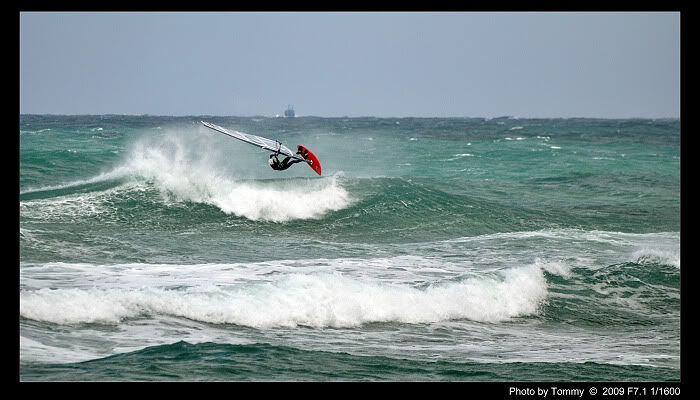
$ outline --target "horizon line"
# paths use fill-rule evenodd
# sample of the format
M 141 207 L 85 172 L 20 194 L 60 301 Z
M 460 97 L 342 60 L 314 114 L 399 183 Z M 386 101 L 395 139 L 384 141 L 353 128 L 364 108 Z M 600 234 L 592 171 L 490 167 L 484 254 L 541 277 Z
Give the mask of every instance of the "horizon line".
M 239 118 L 264 118 L 279 119 L 312 118 L 359 118 L 394 119 L 407 119 L 411 118 L 432 119 L 484 119 L 488 120 L 497 119 L 598 119 L 621 120 L 630 119 L 653 120 L 680 120 L 680 116 L 646 117 L 606 117 L 584 116 L 563 116 L 555 117 L 502 115 L 493 117 L 473 116 L 373 116 L 369 115 L 361 116 L 348 116 L 346 115 L 338 116 L 298 115 L 294 117 L 285 117 L 281 115 L 228 115 L 206 114 L 173 115 L 161 114 L 147 114 L 149 113 L 137 114 L 107 113 L 103 114 L 85 113 L 75 114 L 53 113 L 19 113 L 20 116 L 120 116 L 143 117 L 173 117 L 177 118 L 198 117 Z

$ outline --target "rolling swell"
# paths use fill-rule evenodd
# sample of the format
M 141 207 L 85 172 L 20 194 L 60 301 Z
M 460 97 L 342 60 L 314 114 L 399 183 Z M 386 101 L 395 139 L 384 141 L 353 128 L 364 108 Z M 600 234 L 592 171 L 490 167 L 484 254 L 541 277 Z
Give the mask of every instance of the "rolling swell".
M 320 234 L 328 240 L 362 241 L 368 238 L 378 242 L 412 241 L 419 242 L 512 231 L 526 231 L 569 226 L 572 219 L 567 213 L 548 212 L 504 204 L 487 198 L 449 193 L 423 179 L 387 178 L 354 178 L 338 175 L 322 179 L 266 180 L 240 180 L 221 178 L 214 182 L 198 179 L 187 180 L 112 172 L 98 178 L 22 193 L 19 209 L 24 219 L 55 223 L 129 225 L 131 229 L 168 229 L 201 232 L 222 231 L 236 235 L 251 233 L 275 234 L 281 238 L 305 235 L 314 240 Z
M 550 296 L 543 310 L 543 316 L 546 320 L 584 326 L 614 327 L 615 326 L 644 325 L 661 327 L 670 325 L 675 328 L 665 331 L 672 337 L 676 337 L 680 319 L 680 268 L 668 264 L 626 262 L 597 268 L 572 268 L 570 276 L 564 278 L 556 275 L 548 275 L 550 286 Z
M 32 208 L 30 202 L 36 199 L 43 199 L 42 207 L 70 202 L 72 197 L 89 194 L 95 204 L 109 203 L 114 212 L 104 218 L 120 220 L 131 217 L 138 221 L 149 220 L 149 213 L 158 212 L 193 222 L 199 220 L 190 218 L 191 204 L 214 206 L 209 215 L 221 218 L 221 213 L 253 221 L 268 222 L 285 222 L 314 219 L 321 221 L 314 229 L 330 223 L 330 231 L 379 229 L 381 233 L 400 231 L 407 236 L 419 232 L 418 237 L 441 231 L 465 230 L 464 223 L 469 222 L 469 232 L 476 234 L 502 231 L 504 227 L 520 222 L 523 229 L 535 227 L 508 207 L 463 195 L 451 194 L 432 186 L 429 180 L 397 178 L 358 178 L 346 177 L 342 174 L 320 179 L 271 180 L 265 179 L 240 179 L 218 173 L 215 169 L 177 159 L 182 156 L 167 157 L 132 153 L 128 161 L 111 171 L 86 179 L 45 187 L 23 189 L 20 199 L 25 209 Z M 125 190 L 111 190 L 122 186 Z M 172 209 L 167 214 L 164 208 Z
M 577 363 L 494 363 L 435 361 L 420 361 L 380 356 L 361 356 L 338 352 L 316 351 L 263 343 L 239 345 L 207 343 L 192 344 L 182 341 L 171 344 L 150 347 L 142 350 L 79 363 L 57 364 L 39 364 L 27 363 L 22 366 L 22 380 L 40 380 L 65 381 L 127 380 L 134 381 L 165 380 L 222 381 L 372 381 L 380 380 L 399 381 L 510 381 L 516 376 L 523 381 L 569 380 L 574 381 L 633 381 L 638 380 L 669 381 L 678 380 L 677 370 L 671 368 L 608 364 L 591 362 Z
M 92 178 L 20 194 L 20 215 L 26 222 L 40 225 L 43 231 L 47 223 L 64 233 L 35 235 L 46 243 L 60 241 L 61 245 L 52 247 L 53 254 L 75 241 L 74 247 L 83 249 L 88 242 L 102 259 L 113 259 L 104 252 L 117 250 L 124 260 L 139 262 L 149 260 L 166 262 L 172 255 L 181 255 L 191 259 L 197 251 L 189 245 L 197 243 L 209 249 L 202 260 L 226 260 L 216 255 L 233 246 L 246 243 L 254 237 L 275 238 L 277 250 L 288 257 L 290 253 L 322 246 L 318 239 L 338 243 L 430 243 L 462 237 L 475 237 L 511 232 L 561 231 L 562 229 L 624 231 L 634 218 L 653 224 L 646 213 L 634 216 L 626 209 L 605 208 L 604 213 L 614 216 L 601 225 L 599 213 L 581 213 L 579 207 L 555 208 L 508 202 L 485 193 L 458 194 L 426 178 L 383 177 L 357 178 L 339 174 L 321 179 L 296 178 L 288 180 L 244 179 L 207 175 L 185 175 L 185 179 L 171 171 L 159 176 L 156 167 L 138 169 L 131 165 L 122 166 Z M 42 242 L 27 240 L 20 236 L 22 251 L 42 248 Z M 159 240 L 158 253 L 144 246 L 143 235 Z M 183 245 L 180 235 L 187 235 L 191 240 Z M 121 232 L 118 239 L 113 236 L 115 228 Z M 650 260 L 659 255 L 649 254 L 643 257 Z

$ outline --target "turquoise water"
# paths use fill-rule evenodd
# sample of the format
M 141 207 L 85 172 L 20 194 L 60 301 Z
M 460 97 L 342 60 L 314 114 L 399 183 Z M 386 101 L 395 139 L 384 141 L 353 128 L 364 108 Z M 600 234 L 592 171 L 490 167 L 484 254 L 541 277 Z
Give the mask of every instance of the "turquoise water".
M 678 120 L 339 118 L 88 116 L 20 116 L 20 379 L 25 380 L 619 380 L 680 380 L 680 124 Z M 311 148 L 323 163 L 323 178 L 301 163 L 281 173 L 266 166 L 268 153 L 203 127 L 199 120 Z

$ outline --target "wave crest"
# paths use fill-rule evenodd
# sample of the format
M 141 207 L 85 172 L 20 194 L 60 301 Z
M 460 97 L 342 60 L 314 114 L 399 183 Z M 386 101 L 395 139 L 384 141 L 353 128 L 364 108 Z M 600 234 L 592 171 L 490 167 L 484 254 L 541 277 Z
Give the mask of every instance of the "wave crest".
M 668 265 L 680 268 L 681 262 L 679 253 L 675 251 L 654 249 L 644 249 L 634 252 L 632 257 L 637 264 L 649 264 Z
M 225 286 L 204 285 L 179 289 L 151 288 L 91 288 L 41 289 L 20 292 L 20 313 L 22 317 L 59 324 L 92 323 L 118 324 L 123 319 L 163 314 L 211 323 L 233 324 L 262 328 L 308 326 L 319 328 L 328 327 L 352 327 L 374 322 L 428 323 L 456 319 L 467 319 L 485 322 L 500 322 L 516 317 L 536 314 L 547 295 L 547 285 L 541 266 L 531 265 L 502 271 L 495 275 L 471 277 L 461 281 L 451 281 L 422 288 L 401 284 L 391 284 L 344 276 L 338 273 L 288 274 L 273 282 Z
M 327 213 L 348 207 L 351 203 L 350 194 L 342 186 L 337 175 L 318 179 L 298 178 L 294 179 L 244 180 L 236 179 L 237 171 L 232 169 L 252 163 L 261 163 L 261 156 L 247 161 L 241 158 L 251 157 L 253 153 L 234 153 L 238 163 L 230 163 L 231 154 L 217 149 L 215 144 L 207 139 L 187 137 L 170 131 L 166 137 L 144 137 L 132 145 L 125 160 L 111 171 L 86 179 L 48 187 L 26 189 L 21 194 L 72 188 L 116 179 L 129 181 L 118 187 L 133 190 L 142 190 L 144 184 L 153 185 L 166 201 L 203 203 L 217 207 L 226 213 L 257 221 L 284 222 L 299 219 L 319 218 Z M 100 208 L 97 199 L 102 199 L 107 192 L 98 191 L 100 195 L 84 194 L 55 197 L 43 199 L 41 205 L 51 204 L 60 211 L 64 208 L 75 209 L 74 204 L 80 209 L 93 210 L 90 215 L 98 213 Z M 37 201 L 29 201 L 21 205 L 29 209 Z M 256 173 L 262 174 L 270 172 L 256 168 Z M 267 168 L 267 162 L 259 168 Z

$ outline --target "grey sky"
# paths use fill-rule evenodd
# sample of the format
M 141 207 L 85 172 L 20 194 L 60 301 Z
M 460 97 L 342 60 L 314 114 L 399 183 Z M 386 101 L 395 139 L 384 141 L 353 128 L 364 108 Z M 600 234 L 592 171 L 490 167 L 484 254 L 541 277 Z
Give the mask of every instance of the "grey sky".
M 680 113 L 680 13 L 628 13 L 20 13 L 20 112 L 42 114 L 269 115 L 282 114 L 288 103 L 294 105 L 298 115 L 402 117 L 406 116 L 483 117 L 510 115 L 521 117 L 678 117 Z

